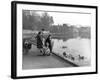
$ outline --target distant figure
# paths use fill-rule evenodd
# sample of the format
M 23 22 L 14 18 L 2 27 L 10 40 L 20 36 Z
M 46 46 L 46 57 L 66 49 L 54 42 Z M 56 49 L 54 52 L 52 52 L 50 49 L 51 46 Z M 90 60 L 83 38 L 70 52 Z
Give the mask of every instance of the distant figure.
M 42 38 L 44 38 L 44 33 L 45 29 L 41 29 L 41 32 L 40 30 Z
M 41 33 L 44 33 L 45 29 L 41 29 Z
M 48 46 L 50 50 L 50 53 L 52 53 L 52 46 L 51 39 L 51 35 L 49 35 L 45 41 L 45 46 L 47 47 Z

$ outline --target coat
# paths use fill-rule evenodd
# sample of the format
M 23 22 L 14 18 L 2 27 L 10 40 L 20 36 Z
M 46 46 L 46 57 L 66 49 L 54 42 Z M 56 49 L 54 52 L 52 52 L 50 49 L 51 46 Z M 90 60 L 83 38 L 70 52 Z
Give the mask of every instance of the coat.
M 41 35 L 37 35 L 36 37 L 37 41 L 37 48 L 43 48 L 42 36 Z

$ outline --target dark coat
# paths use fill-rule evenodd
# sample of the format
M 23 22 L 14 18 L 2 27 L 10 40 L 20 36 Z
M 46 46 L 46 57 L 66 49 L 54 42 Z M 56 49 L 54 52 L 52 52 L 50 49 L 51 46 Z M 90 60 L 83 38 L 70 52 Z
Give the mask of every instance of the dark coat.
M 52 52 L 52 48 L 51 39 L 49 38 L 48 37 L 45 41 L 45 45 L 46 47 L 48 42 L 49 46 L 48 46 L 50 50 L 50 52 Z
M 41 35 L 37 35 L 36 37 L 37 41 L 37 48 L 43 48 L 42 36 Z

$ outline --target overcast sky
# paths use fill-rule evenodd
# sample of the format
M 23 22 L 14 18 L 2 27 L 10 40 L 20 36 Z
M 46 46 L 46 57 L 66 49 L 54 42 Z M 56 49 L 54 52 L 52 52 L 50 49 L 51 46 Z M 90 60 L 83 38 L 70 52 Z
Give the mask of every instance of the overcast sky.
M 72 13 L 66 13 L 52 12 L 47 12 L 49 15 L 53 17 L 54 23 L 55 24 L 62 24 L 66 23 L 72 25 L 76 25 L 89 26 L 91 25 L 91 14 L 86 14 Z M 41 12 L 37 12 L 40 14 L 41 14 Z

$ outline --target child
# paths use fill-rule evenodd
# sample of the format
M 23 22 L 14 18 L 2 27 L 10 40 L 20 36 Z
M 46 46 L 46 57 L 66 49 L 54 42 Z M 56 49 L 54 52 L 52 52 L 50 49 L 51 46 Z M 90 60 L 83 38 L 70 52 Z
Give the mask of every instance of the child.
M 46 43 L 46 47 L 45 45 L 43 48 L 44 55 L 48 55 L 49 57 L 50 53 L 49 45 L 50 44 Z

